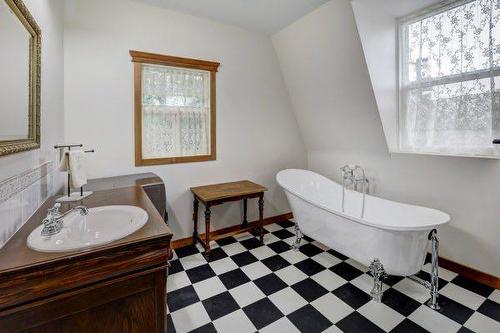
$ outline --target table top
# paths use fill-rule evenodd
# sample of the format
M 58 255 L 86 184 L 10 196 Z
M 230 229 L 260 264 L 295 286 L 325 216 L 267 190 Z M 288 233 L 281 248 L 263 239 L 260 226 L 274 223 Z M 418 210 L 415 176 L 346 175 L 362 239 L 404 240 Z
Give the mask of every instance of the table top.
M 268 190 L 266 187 L 260 185 L 247 180 L 242 180 L 244 181 L 240 181 L 225 183 L 201 186 L 191 188 L 191 191 L 196 197 L 204 202 L 208 202 L 218 200 L 236 197 L 261 193 Z

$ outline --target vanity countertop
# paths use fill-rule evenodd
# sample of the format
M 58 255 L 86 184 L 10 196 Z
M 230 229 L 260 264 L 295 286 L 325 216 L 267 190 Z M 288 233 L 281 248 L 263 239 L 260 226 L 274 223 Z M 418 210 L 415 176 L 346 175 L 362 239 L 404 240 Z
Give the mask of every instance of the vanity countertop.
M 104 276 L 113 275 L 113 270 L 121 270 L 125 267 L 119 263 L 127 264 L 126 270 L 142 269 L 146 262 L 150 265 L 169 258 L 171 254 L 169 243 L 172 237 L 172 233 L 142 187 L 149 184 L 161 182 L 160 178 L 153 174 L 144 174 L 141 176 L 129 176 L 113 177 L 108 179 L 91 181 L 90 185 L 95 192 L 90 196 L 77 203 L 63 203 L 61 207 L 62 212 L 81 203 L 89 208 L 107 205 L 131 205 L 143 208 L 149 215 L 147 223 L 140 229 L 127 237 L 92 249 L 67 252 L 51 253 L 38 252 L 29 248 L 26 243 L 27 237 L 41 222 L 47 213 L 47 209 L 54 205 L 56 197 L 50 197 L 5 245 L 0 251 L 0 289 L 10 288 L 18 290 L 12 294 L 0 296 L 0 309 L 22 301 L 21 294 L 30 294 L 30 287 L 33 292 L 39 293 L 46 289 L 51 292 L 54 288 L 50 289 L 50 284 L 67 283 L 64 289 L 88 283 Z M 91 274 L 86 275 L 86 268 L 93 267 Z M 135 258 L 134 264 L 129 263 L 131 258 Z M 65 276 L 66 280 L 60 281 Z

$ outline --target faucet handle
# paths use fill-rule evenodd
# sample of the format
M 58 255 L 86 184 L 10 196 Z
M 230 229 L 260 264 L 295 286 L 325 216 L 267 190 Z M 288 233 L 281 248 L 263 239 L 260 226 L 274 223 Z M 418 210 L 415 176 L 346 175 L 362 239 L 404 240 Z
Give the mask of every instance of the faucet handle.
M 53 207 L 48 209 L 48 214 L 52 216 L 57 215 L 61 214 L 59 212 L 59 210 L 61 206 L 61 204 L 60 203 L 56 203 Z

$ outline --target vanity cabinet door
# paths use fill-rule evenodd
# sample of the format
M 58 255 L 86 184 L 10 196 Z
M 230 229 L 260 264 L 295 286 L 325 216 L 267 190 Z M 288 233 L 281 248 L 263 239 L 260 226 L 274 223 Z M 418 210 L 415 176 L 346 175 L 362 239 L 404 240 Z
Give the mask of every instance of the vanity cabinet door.
M 79 332 L 102 333 L 124 333 L 165 332 L 166 296 L 166 281 L 167 271 L 166 267 L 160 267 L 129 275 L 35 302 L 6 311 L 0 312 L 0 332 L 61 333 L 75 333 Z

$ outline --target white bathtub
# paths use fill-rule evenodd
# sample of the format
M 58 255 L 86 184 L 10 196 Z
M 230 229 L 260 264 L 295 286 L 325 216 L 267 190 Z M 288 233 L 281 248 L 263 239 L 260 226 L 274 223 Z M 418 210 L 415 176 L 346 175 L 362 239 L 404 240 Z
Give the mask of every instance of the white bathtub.
M 362 194 L 348 189 L 345 194 L 345 213 L 341 209 L 342 193 L 342 186 L 328 178 L 307 170 L 290 169 L 279 172 L 276 177 L 279 184 L 285 191 L 295 219 L 302 233 L 367 266 L 375 259 L 379 259 L 387 273 L 393 275 L 409 276 L 418 272 L 422 267 L 427 250 L 429 232 L 438 226 L 448 223 L 450 219 L 449 215 L 438 210 L 401 203 L 366 195 L 364 218 L 360 218 L 362 206 Z

